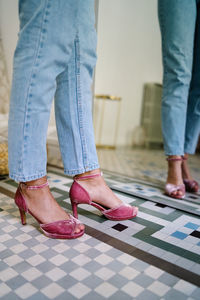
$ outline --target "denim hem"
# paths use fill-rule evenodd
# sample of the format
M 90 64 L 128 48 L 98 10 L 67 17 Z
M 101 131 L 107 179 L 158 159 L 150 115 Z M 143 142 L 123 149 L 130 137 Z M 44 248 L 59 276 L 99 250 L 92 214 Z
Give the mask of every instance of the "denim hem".
M 179 156 L 183 156 L 184 154 L 184 152 L 165 152 L 165 155 L 168 156 L 176 155 Z
M 38 179 L 42 177 L 46 176 L 46 172 L 42 173 L 41 173 L 29 176 L 23 176 L 15 174 L 9 174 L 9 177 L 17 182 L 24 182 L 33 180 Z
M 181 146 L 181 151 L 180 148 L 173 149 L 172 147 L 166 147 L 165 149 L 164 147 L 164 152 L 166 156 L 177 155 L 181 156 L 184 155 L 184 150 Z
M 89 165 L 80 169 L 74 170 L 70 170 L 64 169 L 64 174 L 69 175 L 76 175 L 80 174 L 96 169 L 100 168 L 101 167 L 97 164 L 93 165 Z
M 185 152 L 185 153 L 190 154 L 195 154 L 196 148 L 194 149 L 189 148 L 191 149 L 189 150 L 188 151 L 186 147 Z

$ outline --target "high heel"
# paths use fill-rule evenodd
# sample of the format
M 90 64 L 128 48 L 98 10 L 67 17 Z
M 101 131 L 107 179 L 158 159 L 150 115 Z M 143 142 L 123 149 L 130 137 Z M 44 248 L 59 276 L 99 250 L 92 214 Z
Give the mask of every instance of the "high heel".
M 199 190 L 199 186 L 197 181 L 193 180 L 184 179 L 183 181 L 185 185 L 186 191 L 192 193 L 197 193 Z
M 199 190 L 199 186 L 198 182 L 194 180 L 184 179 L 183 181 L 185 185 L 186 191 L 192 193 L 197 193 Z M 183 156 L 182 157 L 183 160 L 187 160 L 187 157 Z
M 184 199 L 185 197 L 185 185 L 183 184 L 177 185 L 169 183 L 168 182 L 165 186 L 165 194 L 170 197 L 172 198 L 179 199 Z M 182 160 L 181 156 L 180 158 L 169 158 L 169 157 L 165 160 L 170 161 L 182 161 Z M 176 195 L 173 193 L 176 192 L 178 192 L 181 191 L 181 193 L 183 194 L 179 195 L 176 193 Z
M 98 174 L 94 174 L 80 177 L 74 177 L 74 181 L 70 189 L 69 193 L 72 206 L 73 214 L 75 218 L 78 218 L 77 207 L 80 204 L 86 204 L 91 205 L 100 210 L 105 217 L 111 220 L 124 220 L 131 219 L 137 216 L 138 208 L 130 205 L 126 204 L 123 203 L 111 209 L 103 206 L 91 200 L 89 193 L 76 181 L 91 179 L 98 176 L 102 176 L 102 173 L 96 173 Z
M 84 230 L 80 230 L 80 232 L 76 234 L 75 230 L 78 224 L 80 224 L 80 221 L 75 218 L 71 215 L 69 215 L 70 218 L 66 220 L 62 220 L 45 224 L 41 223 L 33 214 L 28 208 L 26 199 L 24 198 L 21 187 L 22 184 L 28 189 L 29 189 L 33 190 L 42 188 L 49 185 L 47 181 L 46 183 L 41 185 L 35 186 L 27 186 L 25 183 L 20 183 L 18 187 L 14 198 L 15 202 L 19 209 L 21 220 L 22 225 L 26 225 L 26 213 L 28 213 L 34 217 L 36 219 L 40 226 L 40 228 L 47 237 L 59 239 L 72 239 L 77 238 L 83 235 L 84 234 Z
M 25 211 L 24 211 L 20 209 L 19 209 L 21 220 L 22 225 L 26 225 L 26 215 Z

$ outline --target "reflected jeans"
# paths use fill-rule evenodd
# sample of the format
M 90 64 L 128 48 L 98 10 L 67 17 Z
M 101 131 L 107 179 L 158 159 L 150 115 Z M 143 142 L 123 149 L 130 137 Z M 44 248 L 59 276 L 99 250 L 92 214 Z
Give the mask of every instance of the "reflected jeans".
M 164 72 L 163 77 L 162 117 L 162 125 L 165 153 L 167 155 L 182 155 L 185 153 L 193 154 L 195 151 L 200 131 L 200 0 L 158 0 L 158 11 L 162 40 L 162 51 Z
M 93 72 L 96 61 L 96 32 L 94 26 L 94 5 L 93 0 L 19 0 L 19 6 L 20 28 L 18 41 L 14 56 L 12 89 L 11 94 L 8 133 L 9 159 L 9 176 L 16 181 L 30 181 L 45 176 L 47 159 L 46 150 L 46 139 L 51 107 L 53 98 L 55 99 L 55 107 L 56 125 L 65 174 L 73 175 L 99 168 L 94 139 L 92 117 L 91 87 Z

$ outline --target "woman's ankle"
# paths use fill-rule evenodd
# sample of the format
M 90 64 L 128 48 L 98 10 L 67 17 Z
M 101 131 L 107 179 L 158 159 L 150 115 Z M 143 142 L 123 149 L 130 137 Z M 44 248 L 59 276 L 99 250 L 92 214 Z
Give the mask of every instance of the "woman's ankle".
M 46 175 L 44 177 L 36 179 L 31 181 L 23 182 L 21 183 L 20 187 L 24 195 L 31 199 L 37 197 L 39 196 L 37 195 L 45 195 L 48 191 L 49 193 L 49 188 Z
M 189 154 L 187 153 L 186 153 L 182 156 L 183 158 L 183 160 L 187 160 L 189 158 Z
M 25 185 L 30 186 L 38 186 L 43 184 L 47 182 L 47 176 L 45 176 L 34 180 L 23 182 Z
M 75 176 L 77 178 L 87 176 L 98 174 L 102 173 L 101 172 L 99 168 L 97 169 L 93 169 L 95 170 L 88 171 L 84 173 L 78 174 Z
M 182 165 L 182 175 L 183 179 L 192 180 L 193 180 L 192 175 L 191 177 L 190 169 L 188 165 L 188 162 L 189 154 L 186 153 L 184 156 L 184 157 Z
M 168 155 L 166 159 L 168 162 L 171 162 L 176 161 L 174 162 L 178 161 L 182 161 L 183 160 L 183 156 L 181 155 Z
M 181 184 L 183 183 L 182 172 L 182 160 L 180 155 L 172 155 L 174 156 L 169 156 L 168 165 L 168 170 L 167 183 L 171 183 L 177 185 Z

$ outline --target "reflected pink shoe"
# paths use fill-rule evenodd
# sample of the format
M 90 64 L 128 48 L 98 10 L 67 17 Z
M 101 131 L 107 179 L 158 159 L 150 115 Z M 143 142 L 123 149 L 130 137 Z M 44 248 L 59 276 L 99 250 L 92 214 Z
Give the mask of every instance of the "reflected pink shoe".
M 199 191 L 199 187 L 198 182 L 194 181 L 196 180 L 191 180 L 185 179 L 183 181 L 185 185 L 186 191 L 192 193 L 197 193 Z
M 184 179 L 183 181 L 185 185 L 186 191 L 192 193 L 197 193 L 199 191 L 199 187 L 198 182 L 197 182 L 194 180 Z M 183 161 L 184 160 L 186 160 L 189 159 L 185 156 L 182 156 Z
M 31 212 L 28 208 L 26 202 L 26 200 L 22 194 L 21 185 L 25 183 L 20 183 L 18 188 L 16 192 L 14 200 L 19 209 L 21 220 L 21 222 L 24 226 L 26 223 L 26 213 L 30 214 L 36 219 L 39 224 L 41 229 L 46 236 L 51 238 L 62 239 L 72 239 L 77 238 L 83 235 L 84 234 L 84 230 L 82 230 L 78 233 L 75 232 L 76 226 L 81 222 L 70 215 L 70 219 L 53 222 L 52 223 L 42 224 Z M 47 181 L 46 183 L 41 185 L 35 186 L 26 186 L 27 189 L 31 189 L 33 190 L 42 188 L 49 185 Z
M 185 186 L 184 184 L 178 185 L 176 185 L 168 183 L 165 186 L 165 194 L 170 197 L 177 199 L 184 199 L 185 197 Z M 180 191 L 182 192 L 182 195 L 174 195 L 174 192 L 177 192 Z
M 166 183 L 165 188 L 165 194 L 168 196 L 172 198 L 179 199 L 184 199 L 185 197 L 185 185 L 183 184 L 177 185 L 169 183 Z M 182 158 L 181 157 L 173 158 L 168 157 L 166 160 L 169 161 L 182 161 Z M 174 192 L 179 192 L 177 191 L 181 191 L 182 195 L 175 195 Z
M 91 205 L 100 210 L 105 217 L 111 220 L 124 220 L 131 219 L 137 216 L 138 208 L 124 203 L 114 208 L 110 209 L 103 206 L 91 200 L 89 194 L 77 181 L 90 179 L 99 176 L 101 176 L 101 173 L 97 173 L 99 174 L 94 174 L 81 177 L 74 177 L 74 181 L 70 189 L 69 193 L 72 206 L 73 214 L 75 218 L 78 218 L 77 208 L 78 204 L 86 204 Z

